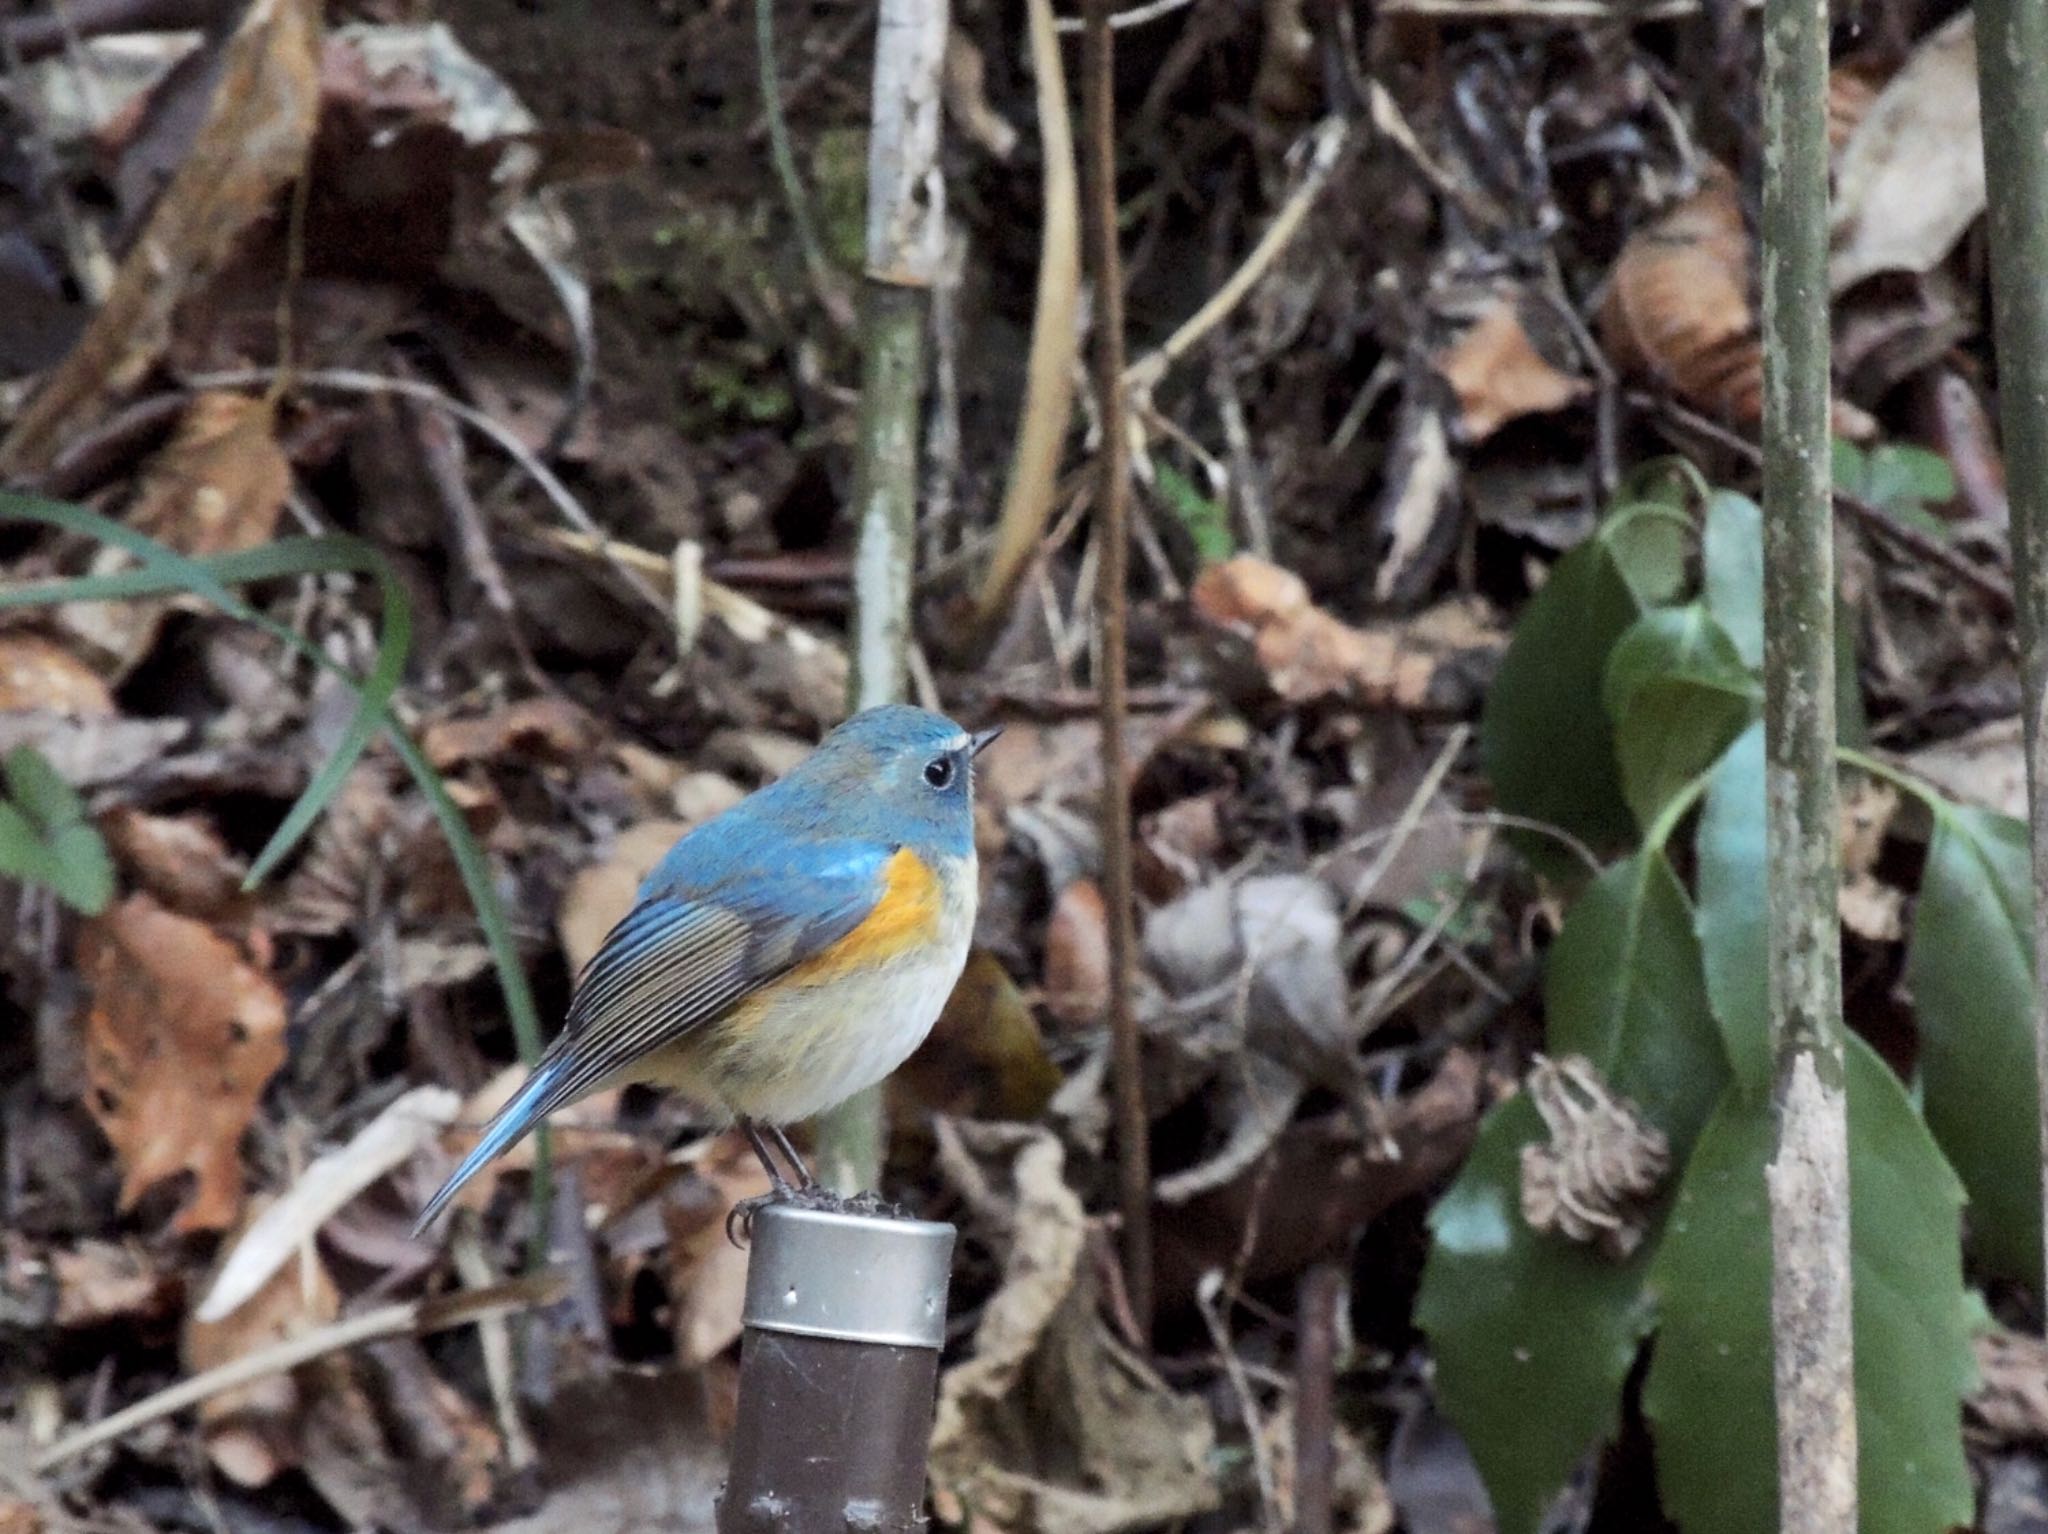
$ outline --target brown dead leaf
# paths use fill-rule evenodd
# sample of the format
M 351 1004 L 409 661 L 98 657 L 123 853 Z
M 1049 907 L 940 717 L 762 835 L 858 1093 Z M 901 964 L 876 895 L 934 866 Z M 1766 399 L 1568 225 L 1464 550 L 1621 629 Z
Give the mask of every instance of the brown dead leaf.
M 260 1290 L 218 1322 L 188 1319 L 181 1345 L 182 1360 L 192 1375 L 232 1362 L 332 1321 L 339 1314 L 339 1294 L 322 1264 L 309 1253 L 279 1269 Z M 261 1487 L 298 1462 L 296 1420 L 304 1400 L 299 1377 L 286 1373 L 272 1375 L 208 1398 L 198 1409 L 210 1457 L 222 1473 L 242 1486 Z
M 0 711 L 41 710 L 75 716 L 110 716 L 119 712 L 111 692 L 99 674 L 54 640 L 30 632 L 0 633 Z
M 1405 622 L 1354 628 L 1313 605 L 1304 582 L 1289 570 L 1247 554 L 1206 567 L 1192 589 L 1193 606 L 1203 618 L 1248 636 L 1273 692 L 1294 703 L 1343 696 L 1371 705 L 1420 710 L 1452 708 L 1471 691 L 1471 678 L 1458 676 L 1455 663 L 1496 652 L 1504 642 L 1496 622 L 1482 607 L 1453 600 Z
M 270 540 L 291 486 L 291 466 L 274 437 L 274 410 L 266 400 L 228 393 L 206 393 L 194 397 L 173 437 L 148 465 L 127 520 L 130 527 L 183 554 L 195 557 L 242 551 Z M 61 626 L 107 656 L 123 672 L 142 659 L 175 598 L 154 598 L 112 602 L 72 603 L 58 610 Z M 125 553 L 108 548 L 92 562 L 95 572 L 121 568 L 131 562 Z
M 1591 382 L 1562 371 L 1537 350 L 1522 322 L 1517 293 L 1507 290 L 1496 294 L 1479 319 L 1434 359 L 1436 367 L 1450 385 L 1459 402 L 1461 433 L 1468 443 L 1481 442 L 1507 424 L 1524 416 L 1559 410 L 1588 395 Z
M 221 920 L 240 915 L 248 903 L 240 890 L 247 863 L 231 851 L 209 818 L 202 814 L 158 815 L 119 805 L 102 816 L 98 823 L 118 863 L 145 889 L 173 911 L 203 920 Z
M 1043 989 L 1046 1007 L 1058 1021 L 1070 1027 L 1084 1027 L 1101 1021 L 1108 1007 L 1110 956 L 1106 905 L 1098 883 L 1085 877 L 1067 884 L 1056 897 L 1046 926 Z
M 1602 336 L 1621 370 L 1655 379 L 1704 410 L 1744 424 L 1760 419 L 1762 392 L 1761 352 L 1749 299 L 1749 240 L 1733 178 L 1719 164 L 1709 164 L 1697 190 L 1633 233 L 1616 261 L 1600 316 Z
M 45 466 L 62 437 L 83 427 L 109 399 L 136 384 L 163 349 L 179 302 L 226 263 L 249 227 L 270 211 L 275 196 L 304 166 L 319 107 L 319 0 L 254 0 L 228 39 L 206 118 L 116 275 L 112 288 L 76 346 L 53 371 L 0 445 L 0 476 L 24 476 Z
M 81 927 L 77 966 L 91 991 L 84 1024 L 90 1108 L 125 1169 L 120 1202 L 125 1211 L 164 1177 L 189 1171 L 195 1184 L 171 1226 L 174 1233 L 222 1229 L 235 1222 L 244 1195 L 239 1142 L 266 1084 L 284 1062 L 285 1001 L 272 980 L 239 951 L 203 924 L 167 910 L 146 894 L 135 894 Z
M 584 755 L 596 741 L 597 723 L 587 712 L 564 698 L 546 695 L 517 701 L 486 715 L 463 719 L 438 721 L 424 729 L 420 746 L 434 766 L 444 773 L 471 762 L 496 762 L 509 757 L 569 763 Z
M 40 1510 L 31 1503 L 9 1499 L 0 1501 L 0 1534 L 42 1534 L 46 1526 Z
M 620 832 L 607 856 L 576 874 L 565 891 L 557 921 L 557 932 L 572 974 L 580 974 L 612 928 L 631 910 L 638 887 L 689 826 L 686 822 L 665 819 L 643 822 Z

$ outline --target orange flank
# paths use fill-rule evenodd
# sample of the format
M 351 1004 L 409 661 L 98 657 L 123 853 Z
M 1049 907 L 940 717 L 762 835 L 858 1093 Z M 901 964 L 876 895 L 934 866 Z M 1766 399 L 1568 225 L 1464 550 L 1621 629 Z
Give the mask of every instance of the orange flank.
M 882 964 L 932 940 L 942 913 L 943 895 L 937 875 L 916 853 L 906 847 L 897 851 L 885 867 L 885 888 L 869 916 L 843 938 L 790 971 L 785 982 L 802 987 L 826 983 Z

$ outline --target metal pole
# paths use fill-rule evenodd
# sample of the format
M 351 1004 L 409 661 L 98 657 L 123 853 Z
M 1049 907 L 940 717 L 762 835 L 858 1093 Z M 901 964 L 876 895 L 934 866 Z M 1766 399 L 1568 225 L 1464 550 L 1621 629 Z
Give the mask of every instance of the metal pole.
M 718 1534 L 917 1534 L 925 1528 L 926 1465 L 955 1231 L 952 1225 L 770 1204 L 755 1218 L 746 1297 L 738 1410 L 728 1477 L 717 1507 Z

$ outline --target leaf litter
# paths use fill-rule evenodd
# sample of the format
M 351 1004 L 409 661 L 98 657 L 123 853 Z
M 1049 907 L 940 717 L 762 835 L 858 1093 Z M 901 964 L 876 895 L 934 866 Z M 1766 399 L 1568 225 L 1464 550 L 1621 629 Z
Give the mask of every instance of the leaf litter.
M 1288 6 L 1165 15 L 1125 34 L 1154 83 L 1125 107 L 1134 339 L 1147 359 L 1149 480 L 1200 494 L 1203 518 L 1146 526 L 1131 597 L 1137 671 L 1127 735 L 1162 1303 L 1151 1348 L 1137 1348 L 1112 1259 L 1115 1207 L 1086 501 L 1067 479 L 992 653 L 966 659 L 945 644 L 1000 506 L 1027 333 L 1000 295 L 1034 291 L 1035 199 L 1028 72 L 998 17 L 955 17 L 961 95 L 983 127 L 947 143 L 966 276 L 939 320 L 929 481 L 919 612 L 935 696 L 966 722 L 1008 726 L 980 770 L 983 907 L 969 968 L 929 1043 L 891 1088 L 891 1195 L 964 1229 L 933 1453 L 934 1509 L 946 1523 L 1033 1530 L 1278 1528 L 1327 1503 L 1347 1528 L 1477 1528 L 1488 1512 L 1413 1314 L 1428 1213 L 1473 1148 L 1481 1114 L 1524 1080 L 1561 896 L 1508 850 L 1532 784 L 1489 781 L 1466 741 L 1521 612 L 1557 580 L 1635 607 L 1642 570 L 1560 565 L 1633 463 L 1672 446 L 1753 489 L 1696 421 L 1753 433 L 1761 392 L 1750 215 L 1655 27 L 1372 17 L 1370 99 L 1350 103 L 1313 20 Z M 0 206 L 0 290 L 24 318 L 0 354 L 7 482 L 89 502 L 193 557 L 253 549 L 300 529 L 356 533 L 392 563 L 416 631 L 396 705 L 480 847 L 545 1015 L 672 839 L 788 767 L 843 707 L 856 355 L 788 254 L 785 206 L 763 169 L 752 20 L 733 8 L 503 20 L 465 3 L 423 27 L 359 5 L 328 18 L 281 0 L 209 33 L 86 36 L 32 59 L 4 109 L 48 144 L 59 176 Z M 453 1236 L 414 1241 L 410 1215 L 522 1076 L 481 931 L 427 798 L 377 744 L 276 879 L 244 891 L 248 863 L 346 729 L 354 699 L 263 633 L 180 596 L 0 613 L 0 748 L 32 747 L 80 801 L 75 832 L 104 847 L 114 898 L 94 917 L 10 883 L 8 1213 L 0 1328 L 28 1362 L 1 1389 L 0 1528 L 239 1526 L 281 1514 L 314 1527 L 708 1527 L 728 1430 L 745 1259 L 719 1236 L 724 1206 L 761 1188 L 744 1146 L 682 1102 L 609 1092 L 559 1117 L 556 1249 L 572 1292 L 531 1310 L 516 1391 L 478 1328 L 397 1330 L 154 1421 L 55 1484 L 21 1466 L 53 1438 L 219 1365 L 318 1341 L 391 1297 L 431 1306 L 516 1272 L 533 1238 L 530 1141 L 467 1191 Z M 1968 20 L 1848 52 L 1831 79 L 1839 435 L 1950 457 L 1959 500 L 1912 505 L 1971 559 L 2001 560 L 2002 480 L 1974 225 L 1983 205 Z M 1973 804 L 2021 804 L 2015 680 L 1978 594 L 1849 524 L 1843 545 L 1873 733 L 1890 758 Z M 1842 904 L 1860 1005 L 1895 1010 L 1932 832 L 1912 803 L 1853 802 Z M 1624 1243 L 1663 1207 L 1650 1129 L 1587 1148 L 1577 1096 L 1519 1220 Z M 865 44 L 790 15 L 778 65 L 792 132 L 827 223 L 860 197 L 820 145 L 862 143 Z M 249 587 L 258 609 L 360 676 L 375 660 L 374 599 L 323 575 Z M 1984 1344 L 1977 1450 L 2039 1455 L 2022 1356 Z M 8 526 L 6 584 L 128 569 L 127 559 Z M 1306 1274 L 1335 1264 L 1351 1281 L 1333 1356 L 1306 1345 Z M 2018 973 L 2009 925 L 1966 879 L 1945 914 Z M 1191 349 L 1159 347 L 1255 248 L 1262 264 Z M 1639 1526 L 1655 1509 L 1616 1474 L 1593 1528 Z M 1337 1394 L 1326 1455 L 1298 1441 L 1320 1385 Z M 1953 966 L 1919 956 L 1938 1002 L 1969 1009 Z M 1973 1062 L 1934 1053 L 1935 1091 L 1953 1101 Z M 1058 446 L 1062 472 L 1083 463 L 1092 423 Z M 1323 106 L 1384 132 L 1315 130 Z M 1968 1168 L 1996 1190 L 1995 1144 Z

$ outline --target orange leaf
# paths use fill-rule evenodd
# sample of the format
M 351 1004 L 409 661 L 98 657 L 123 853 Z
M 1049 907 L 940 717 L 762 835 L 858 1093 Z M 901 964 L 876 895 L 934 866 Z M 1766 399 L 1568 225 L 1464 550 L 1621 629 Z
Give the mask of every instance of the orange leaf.
M 72 715 L 106 717 L 118 712 L 112 693 L 97 673 L 57 642 L 31 632 L 0 634 L 0 710 L 49 710 Z
M 1110 983 L 1110 958 L 1106 903 L 1097 882 L 1084 878 L 1068 883 L 1056 898 L 1046 927 L 1043 987 L 1047 1009 L 1057 1020 L 1072 1027 L 1099 1022 L 1107 1012 Z
M 163 1178 L 189 1171 L 195 1185 L 172 1225 L 174 1233 L 223 1229 L 235 1222 L 244 1196 L 239 1146 L 265 1085 L 285 1060 L 286 1005 L 277 987 L 238 950 L 201 923 L 166 910 L 150 897 L 138 893 L 81 928 L 77 965 L 91 992 L 84 1022 L 90 1108 L 125 1168 L 120 1204 L 125 1211 Z
M 1537 350 L 1522 322 L 1515 293 L 1507 291 L 1497 295 L 1483 314 L 1434 360 L 1459 401 L 1462 432 L 1466 442 L 1478 443 L 1520 417 L 1559 410 L 1588 394 L 1591 383 L 1561 371 Z
M 1748 295 L 1749 239 L 1733 180 L 1724 167 L 1710 165 L 1696 191 L 1632 234 L 1617 260 L 1600 318 L 1605 340 L 1622 370 L 1657 379 L 1700 408 L 1744 424 L 1760 419 L 1762 392 L 1761 352 Z

